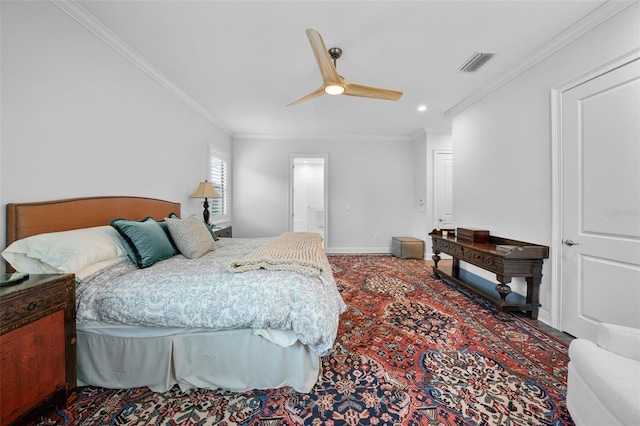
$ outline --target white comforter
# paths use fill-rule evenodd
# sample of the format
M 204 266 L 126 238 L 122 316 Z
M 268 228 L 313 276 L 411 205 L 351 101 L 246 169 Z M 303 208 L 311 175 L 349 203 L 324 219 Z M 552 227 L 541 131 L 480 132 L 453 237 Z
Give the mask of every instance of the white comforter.
M 325 255 L 323 271 L 319 279 L 293 272 L 259 270 L 233 274 L 228 268 L 231 262 L 241 258 L 272 239 L 242 239 L 235 238 L 216 241 L 217 249 L 195 260 L 178 255 L 144 269 L 138 269 L 128 258 L 78 283 L 77 290 L 77 323 L 82 327 L 82 322 L 100 321 L 110 323 L 154 327 L 174 327 L 219 329 L 236 328 L 271 329 L 292 330 L 300 341 L 322 356 L 330 352 L 337 333 L 339 317 L 346 307 L 337 289 L 329 263 Z

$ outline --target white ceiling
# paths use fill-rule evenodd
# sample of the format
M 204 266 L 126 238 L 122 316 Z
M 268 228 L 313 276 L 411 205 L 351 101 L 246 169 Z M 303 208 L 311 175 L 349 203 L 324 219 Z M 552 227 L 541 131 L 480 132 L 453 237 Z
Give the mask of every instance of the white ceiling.
M 239 1 L 82 1 L 78 3 L 204 109 L 224 131 L 236 136 L 261 135 L 282 137 L 368 135 L 412 136 L 423 130 L 437 131 L 450 129 L 451 109 L 457 111 L 489 89 L 505 81 L 612 13 L 611 3 L 603 0 L 539 1 Z M 321 86 L 321 78 L 305 32 L 306 27 L 321 32 L 327 47 L 342 47 L 343 55 L 336 65 L 340 74 L 350 81 L 402 91 L 405 95 L 397 102 L 342 96 L 322 96 L 294 106 L 285 106 Z M 458 72 L 459 67 L 477 51 L 495 52 L 496 56 L 474 74 Z M 421 103 L 429 107 L 425 113 L 416 111 Z

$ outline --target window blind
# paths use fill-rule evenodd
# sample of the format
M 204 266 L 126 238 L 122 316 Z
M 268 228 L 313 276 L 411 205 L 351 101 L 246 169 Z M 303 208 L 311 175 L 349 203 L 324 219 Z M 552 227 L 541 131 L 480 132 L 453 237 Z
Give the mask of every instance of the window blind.
M 212 153 L 210 157 L 210 179 L 221 198 L 211 199 L 211 213 L 212 217 L 219 217 L 227 215 L 227 170 L 228 168 L 227 163 L 224 158 L 221 158 L 221 155 L 217 153 Z

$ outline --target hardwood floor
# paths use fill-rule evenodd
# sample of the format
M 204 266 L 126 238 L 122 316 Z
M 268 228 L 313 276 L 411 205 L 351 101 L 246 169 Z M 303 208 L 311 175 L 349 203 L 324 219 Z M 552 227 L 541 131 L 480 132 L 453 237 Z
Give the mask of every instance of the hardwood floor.
M 534 320 L 527 318 L 524 314 L 516 313 L 516 315 L 532 325 L 537 328 L 550 335 L 560 341 L 568 345 L 575 337 L 567 333 L 558 330 L 538 320 Z
M 571 335 L 556 329 L 540 321 L 527 318 L 525 314 L 517 312 L 513 314 L 516 315 L 533 326 L 555 338 L 560 341 L 568 345 L 575 337 Z M 439 265 L 451 265 L 451 260 L 443 259 L 439 261 Z M 425 260 L 425 263 L 432 267 L 434 263 L 432 260 Z

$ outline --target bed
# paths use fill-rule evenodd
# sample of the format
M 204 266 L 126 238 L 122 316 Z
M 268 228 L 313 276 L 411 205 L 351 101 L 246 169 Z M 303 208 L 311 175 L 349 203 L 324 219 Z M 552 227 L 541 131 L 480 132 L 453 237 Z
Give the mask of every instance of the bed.
M 303 240 L 317 246 L 319 236 L 290 233 L 277 238 L 222 238 L 210 243 L 196 217 L 180 218 L 180 204 L 143 197 L 94 197 L 35 203 L 7 204 L 7 247 L 2 254 L 19 272 L 50 273 L 48 268 L 76 274 L 77 356 L 78 384 L 114 388 L 148 387 L 161 393 L 178 384 L 182 390 L 205 388 L 241 391 L 289 386 L 300 392 L 309 392 L 317 381 L 321 368 L 321 357 L 330 353 L 336 336 L 339 316 L 345 309 L 325 254 L 320 250 L 312 250 L 314 262 L 277 262 L 270 258 L 265 260 L 264 253 L 282 250 L 278 256 L 286 258 L 308 249 L 297 249 Z M 159 225 L 171 243 L 171 250 L 159 233 L 154 234 L 159 240 L 140 239 L 137 233 L 141 228 L 157 230 Z M 198 253 L 201 244 L 212 244 L 211 249 Z

